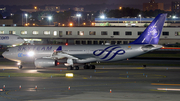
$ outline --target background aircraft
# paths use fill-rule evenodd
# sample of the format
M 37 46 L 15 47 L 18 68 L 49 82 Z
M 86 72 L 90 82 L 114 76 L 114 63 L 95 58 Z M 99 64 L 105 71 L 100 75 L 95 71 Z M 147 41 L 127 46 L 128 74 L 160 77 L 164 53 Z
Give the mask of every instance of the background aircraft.
M 56 66 L 60 63 L 57 61 L 65 59 L 66 60 L 65 65 L 68 66 L 68 69 L 73 70 L 71 69 L 79 70 L 79 66 L 77 65 L 84 64 L 84 69 L 95 69 L 95 65 L 91 65 L 88 63 L 95 62 L 106 62 L 117 61 L 125 59 L 134 57 L 162 47 L 162 45 L 157 45 L 160 37 L 163 25 L 166 19 L 167 14 L 159 14 L 145 30 L 135 41 L 129 44 L 125 45 L 66 45 L 37 45 L 25 46 L 21 46 L 10 48 L 2 54 L 4 57 L 13 61 L 17 61 L 19 66 L 17 67 L 22 68 L 21 62 L 30 62 L 34 63 L 35 67 L 45 67 Z
M 23 43 L 24 41 L 21 37 L 17 35 L 5 34 L 0 34 L 0 45 L 17 45 Z

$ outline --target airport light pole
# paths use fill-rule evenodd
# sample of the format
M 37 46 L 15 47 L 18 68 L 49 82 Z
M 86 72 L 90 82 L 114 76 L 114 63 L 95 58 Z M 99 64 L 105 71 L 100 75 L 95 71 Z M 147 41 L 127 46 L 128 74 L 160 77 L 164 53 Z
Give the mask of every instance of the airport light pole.
M 105 19 L 105 15 L 101 15 L 100 17 L 101 19 Z
M 93 19 L 93 15 L 95 14 L 91 14 L 91 22 Z
M 27 18 L 28 14 L 27 13 L 25 14 L 26 20 L 26 25 L 27 23 Z
M 140 24 L 141 22 L 141 14 L 139 15 L 140 19 Z
M 50 24 L 50 22 L 52 18 L 52 16 L 49 16 L 48 18 L 49 22 L 49 26 Z
M 76 14 L 76 15 L 78 19 L 78 27 L 79 25 L 79 21 L 80 23 L 79 19 L 81 16 L 81 14 Z

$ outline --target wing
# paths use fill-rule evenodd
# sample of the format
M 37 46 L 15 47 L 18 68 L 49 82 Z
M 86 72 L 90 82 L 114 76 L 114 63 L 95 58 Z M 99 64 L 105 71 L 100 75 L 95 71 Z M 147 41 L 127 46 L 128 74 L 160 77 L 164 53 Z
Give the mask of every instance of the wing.
M 55 60 L 59 60 L 62 59 L 67 58 L 67 63 L 64 65 L 69 66 L 73 66 L 74 63 L 87 63 L 97 61 L 97 59 L 96 58 L 89 55 L 83 56 L 85 55 L 79 55 L 81 56 L 77 55 L 71 55 L 65 52 L 61 51 L 57 51 L 53 52 L 53 54 L 49 57 L 42 57 L 45 58 L 50 58 Z

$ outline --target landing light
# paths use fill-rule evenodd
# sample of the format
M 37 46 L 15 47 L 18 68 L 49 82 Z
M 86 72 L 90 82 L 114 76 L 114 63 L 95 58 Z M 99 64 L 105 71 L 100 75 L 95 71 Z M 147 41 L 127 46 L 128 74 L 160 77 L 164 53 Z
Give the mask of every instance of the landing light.
M 18 61 L 17 65 L 21 65 L 20 61 L 19 63 Z
M 33 57 L 35 53 L 32 51 L 30 51 L 26 54 L 31 57 L 32 55 Z
M 14 47 L 17 45 L 12 45 Z

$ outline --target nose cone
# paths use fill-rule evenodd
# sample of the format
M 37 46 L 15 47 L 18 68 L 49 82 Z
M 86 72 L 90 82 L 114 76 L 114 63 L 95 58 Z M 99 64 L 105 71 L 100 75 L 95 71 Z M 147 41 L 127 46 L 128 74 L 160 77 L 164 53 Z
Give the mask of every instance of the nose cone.
M 20 44 L 24 42 L 24 40 L 23 39 L 19 39 L 18 42 L 18 44 Z
M 17 39 L 15 43 L 12 44 L 15 45 L 19 45 L 25 42 L 24 41 L 23 39 L 18 39 L 18 41 Z
M 21 42 L 19 43 L 24 43 L 24 39 L 23 39 L 19 41 Z
M 2 55 L 5 59 L 6 56 L 6 52 L 3 52 Z

